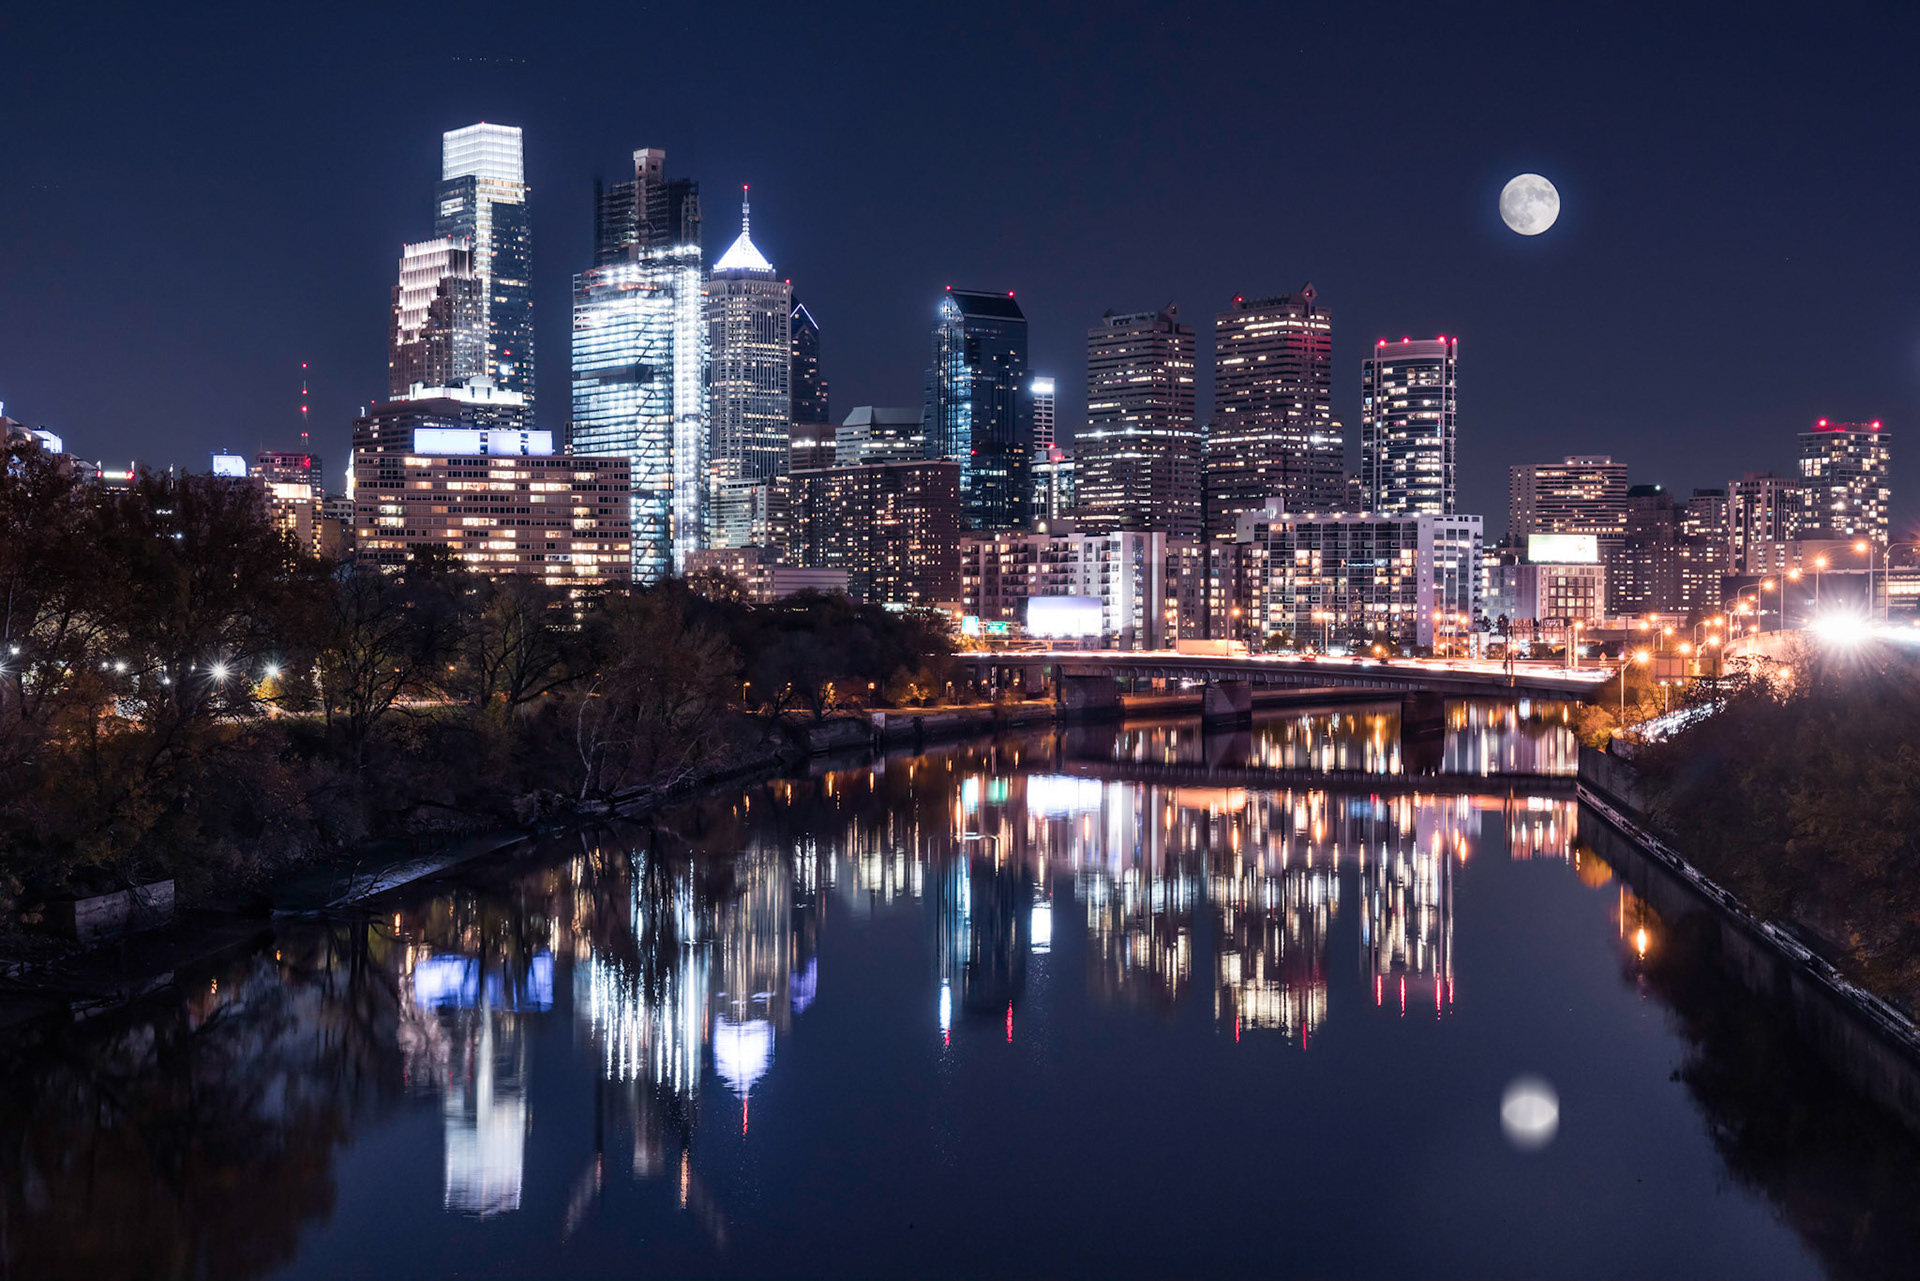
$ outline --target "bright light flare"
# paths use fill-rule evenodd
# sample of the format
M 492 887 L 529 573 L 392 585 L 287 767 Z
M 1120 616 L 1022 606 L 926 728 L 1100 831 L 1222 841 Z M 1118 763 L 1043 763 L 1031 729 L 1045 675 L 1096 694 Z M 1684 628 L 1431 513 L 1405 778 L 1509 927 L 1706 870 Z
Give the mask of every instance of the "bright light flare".
M 1851 646 L 1863 643 L 1873 635 L 1873 627 L 1869 620 L 1862 615 L 1843 613 L 1831 613 L 1814 620 L 1809 630 L 1824 643 L 1840 646 Z

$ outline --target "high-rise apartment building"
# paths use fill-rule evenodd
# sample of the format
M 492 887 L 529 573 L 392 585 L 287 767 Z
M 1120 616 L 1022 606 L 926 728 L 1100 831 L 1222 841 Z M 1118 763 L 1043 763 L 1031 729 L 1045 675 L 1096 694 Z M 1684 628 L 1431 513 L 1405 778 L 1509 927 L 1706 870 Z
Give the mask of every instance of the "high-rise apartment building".
M 691 182 L 664 179 L 664 151 L 645 148 L 635 153 L 635 179 L 600 190 L 596 202 L 596 266 L 574 278 L 572 373 L 572 449 L 579 454 L 618 456 L 630 460 L 632 580 L 643 585 L 684 571 L 688 554 L 704 545 L 709 478 L 708 325 L 700 245 L 697 189 Z
M 1031 456 L 1036 459 L 1045 456 L 1056 444 L 1056 386 L 1053 377 L 1035 376 L 1029 386 L 1032 399 L 1032 419 Z
M 1601 539 L 1624 537 L 1628 494 L 1627 466 L 1606 456 L 1569 456 L 1559 463 L 1512 465 L 1510 471 L 1509 535 L 1522 540 L 1533 534 L 1566 533 L 1592 534 Z
M 796 295 L 790 314 L 790 381 L 793 421 L 797 424 L 826 424 L 831 422 L 828 383 L 823 370 L 821 354 L 821 332 L 817 321 Z
M 1030 436 L 1030 402 L 1027 395 L 1029 326 L 1012 294 L 948 289 L 939 302 L 926 387 L 924 416 L 931 456 L 959 463 L 962 501 L 968 528 L 1016 528 L 1025 523 L 1029 498 L 1028 447 Z
M 1768 545 L 1798 539 L 1804 505 L 1798 480 L 1768 472 L 1747 472 L 1738 480 L 1728 482 L 1726 506 L 1730 572 L 1751 573 L 1770 556 Z
M 1840 423 L 1821 418 L 1811 430 L 1799 434 L 1800 520 L 1802 538 L 1867 539 L 1884 545 L 1889 539 L 1890 470 L 1891 434 L 1878 419 L 1867 423 Z
M 797 473 L 793 477 L 792 540 L 788 559 L 805 567 L 845 570 L 849 595 L 870 602 L 926 606 L 951 603 L 959 598 L 959 539 L 962 519 L 958 463 L 922 459 Z
M 1343 505 L 1345 489 L 1344 439 L 1331 407 L 1331 313 L 1316 305 L 1317 293 L 1309 282 L 1298 294 L 1260 299 L 1239 296 L 1215 320 L 1215 412 L 1206 437 L 1205 484 L 1208 534 L 1231 539 L 1240 514 L 1265 509 L 1276 500 L 1293 512 L 1331 511 Z
M 466 237 L 443 237 L 403 247 L 392 303 L 389 343 L 389 396 L 403 399 L 412 388 L 457 388 L 486 375 L 486 347 L 484 283 L 474 273 L 472 244 Z
M 1728 494 L 1725 488 L 1694 488 L 1679 513 L 1681 535 L 1686 538 L 1713 542 L 1724 549 L 1728 539 Z
M 1440 652 L 1463 652 L 1483 612 L 1482 560 L 1483 524 L 1481 516 L 1302 515 L 1273 509 L 1242 514 L 1237 524 L 1240 637 L 1263 649 L 1290 638 L 1295 644 L 1359 643 L 1382 636 L 1402 645 L 1431 647 Z
M 780 278 L 751 240 L 748 202 L 743 188 L 741 234 L 713 265 L 707 287 L 706 310 L 709 366 L 710 468 L 718 480 L 765 482 L 787 473 L 790 461 L 792 343 L 789 329 L 793 307 L 790 282 Z
M 1442 336 L 1432 340 L 1379 341 L 1362 368 L 1361 488 L 1366 509 L 1376 513 L 1453 515 L 1456 507 L 1457 340 Z
M 1614 462 L 1609 456 L 1575 455 L 1556 463 L 1513 465 L 1510 470 L 1509 535 L 1524 545 L 1529 536 L 1540 534 L 1590 534 L 1596 537 L 1600 562 L 1606 567 L 1607 609 L 1624 608 L 1618 595 L 1629 581 L 1622 559 L 1627 541 L 1628 484 L 1626 464 Z
M 1041 598 L 1082 597 L 1101 602 L 1101 645 L 1130 650 L 1161 648 L 1167 641 L 1166 563 L 1168 539 L 1159 531 L 1086 532 L 1070 521 L 1039 532 L 1001 531 L 965 535 L 960 542 L 960 603 L 964 614 L 986 622 L 1024 625 L 1030 601 Z
M 1194 414 L 1194 332 L 1178 322 L 1178 306 L 1171 304 L 1157 313 L 1109 314 L 1088 332 L 1088 424 L 1075 440 L 1076 523 L 1086 531 L 1155 530 L 1178 537 L 1199 535 L 1203 519 L 1201 478 L 1202 442 Z
M 535 402 L 534 325 L 531 289 L 531 242 L 527 187 L 524 174 L 520 128 L 482 123 L 444 133 L 442 175 L 436 190 L 435 236 L 450 243 L 464 241 L 471 251 L 470 273 L 479 283 L 481 351 L 479 375 L 491 381 L 497 389 L 521 395 L 530 408 Z M 428 387 L 457 385 L 421 378 Z

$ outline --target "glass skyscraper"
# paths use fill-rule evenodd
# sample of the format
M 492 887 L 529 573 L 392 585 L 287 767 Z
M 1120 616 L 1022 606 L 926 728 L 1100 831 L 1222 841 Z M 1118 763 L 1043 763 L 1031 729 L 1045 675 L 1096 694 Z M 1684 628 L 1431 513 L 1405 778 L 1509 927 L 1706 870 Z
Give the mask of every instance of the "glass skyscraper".
M 1361 466 L 1361 484 L 1367 509 L 1375 513 L 1401 515 L 1454 515 L 1456 494 L 1457 339 L 1442 337 L 1432 340 L 1378 341 L 1372 354 L 1363 363 Z
M 1030 403 L 1026 395 L 1028 366 L 1028 326 L 1014 295 L 949 289 L 940 301 L 926 386 L 924 422 L 933 456 L 959 462 L 962 502 L 968 527 L 984 529 L 1019 528 L 1025 524 L 1030 496 L 1028 461 Z
M 803 424 L 830 424 L 829 388 L 821 364 L 821 333 L 819 325 L 801 300 L 795 296 L 790 317 L 791 363 L 790 382 L 793 422 Z
M 747 201 L 743 190 L 741 235 L 713 265 L 708 285 L 706 309 L 709 347 L 710 462 L 715 480 L 765 482 L 787 474 L 790 460 L 791 284 L 778 276 L 751 240 Z
M 688 554 L 703 547 L 709 465 L 707 377 L 708 338 L 696 192 L 689 183 L 667 184 L 662 177 L 665 153 L 650 149 L 635 153 L 636 180 L 602 191 L 596 202 L 596 266 L 574 277 L 571 449 L 577 454 L 620 455 L 632 460 L 631 531 L 634 583 L 644 584 L 684 571 Z M 678 199 L 667 200 L 668 187 L 678 187 Z M 640 211 L 629 218 L 622 208 Z
M 389 395 L 396 399 L 407 397 L 412 389 L 458 388 L 485 374 L 485 335 L 482 284 L 474 274 L 471 244 L 465 237 L 442 237 L 420 243 L 403 245 L 396 286 L 393 290 L 389 353 Z
M 531 291 L 531 241 L 520 128 L 482 123 L 444 133 L 442 178 L 436 189 L 435 236 L 470 245 L 472 276 L 480 282 L 481 373 L 499 389 L 520 394 L 530 407 L 534 402 L 534 330 Z

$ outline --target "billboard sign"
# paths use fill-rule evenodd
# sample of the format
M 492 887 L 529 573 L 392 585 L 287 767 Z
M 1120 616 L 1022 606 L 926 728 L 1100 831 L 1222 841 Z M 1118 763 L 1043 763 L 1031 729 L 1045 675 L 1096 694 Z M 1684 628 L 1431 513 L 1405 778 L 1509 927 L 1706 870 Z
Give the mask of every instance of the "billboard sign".
M 1099 637 L 1104 631 L 1104 612 L 1100 598 L 1077 596 L 1042 596 L 1029 598 L 1027 605 L 1026 629 L 1029 636 L 1052 639 Z
M 1590 534 L 1531 534 L 1528 538 L 1528 562 L 1535 564 L 1595 564 L 1599 562 L 1597 536 Z

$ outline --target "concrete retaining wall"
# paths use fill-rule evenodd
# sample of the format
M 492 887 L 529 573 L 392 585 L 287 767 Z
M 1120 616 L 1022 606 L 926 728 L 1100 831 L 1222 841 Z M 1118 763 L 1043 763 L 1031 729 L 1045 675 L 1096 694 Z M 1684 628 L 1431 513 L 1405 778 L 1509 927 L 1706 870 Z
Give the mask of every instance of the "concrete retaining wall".
M 1710 924 L 1724 968 L 1750 990 L 1774 1000 L 1789 1012 L 1800 1035 L 1841 1078 L 1863 1095 L 1888 1109 L 1920 1135 L 1920 1029 L 1893 1007 L 1854 985 L 1776 925 L 1756 921 L 1739 900 L 1710 880 L 1643 826 L 1639 810 L 1622 802 L 1643 793 L 1636 773 L 1622 760 L 1583 748 L 1581 753 L 1579 831 L 1581 843 L 1607 862 L 1629 888 L 1667 921 L 1694 915 Z

